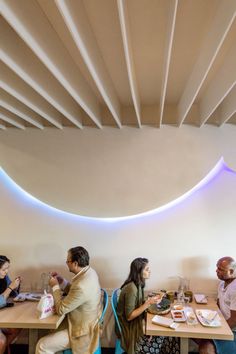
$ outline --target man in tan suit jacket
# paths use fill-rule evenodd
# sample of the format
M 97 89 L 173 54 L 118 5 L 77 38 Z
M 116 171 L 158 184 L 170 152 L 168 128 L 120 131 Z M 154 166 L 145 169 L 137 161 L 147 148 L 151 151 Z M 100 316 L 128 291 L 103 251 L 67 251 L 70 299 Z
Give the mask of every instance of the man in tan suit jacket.
M 69 249 L 66 263 L 70 272 L 75 274 L 70 284 L 57 273 L 53 273 L 49 283 L 52 288 L 55 305 L 57 314 L 67 316 L 63 323 L 65 328 L 59 327 L 59 330 L 40 339 L 36 348 L 36 354 L 50 354 L 70 348 L 74 354 L 90 354 L 94 353 L 98 345 L 99 333 L 99 319 L 102 310 L 101 301 L 101 293 L 100 286 L 97 274 L 89 265 L 89 253 L 82 247 L 77 247 Z M 61 296 L 61 289 L 66 296 Z

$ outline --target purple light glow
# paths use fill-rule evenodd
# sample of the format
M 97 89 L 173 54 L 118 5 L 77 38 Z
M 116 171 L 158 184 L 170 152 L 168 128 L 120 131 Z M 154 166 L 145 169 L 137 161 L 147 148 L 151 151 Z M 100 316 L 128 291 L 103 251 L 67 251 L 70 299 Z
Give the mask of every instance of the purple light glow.
M 93 222 L 118 222 L 120 221 L 143 217 L 160 213 L 180 203 L 184 200 L 192 195 L 193 193 L 206 186 L 223 170 L 233 171 L 225 164 L 223 157 L 222 157 L 211 171 L 195 186 L 187 192 L 181 196 L 170 202 L 164 205 L 154 209 L 144 212 L 138 214 L 120 217 L 111 217 L 107 218 L 93 217 L 85 216 L 67 212 L 56 208 L 46 204 L 25 191 L 10 178 L 4 170 L 0 167 L 0 183 L 5 184 L 12 191 L 19 196 L 21 200 L 23 200 L 43 209 L 47 212 L 59 214 L 60 216 L 77 218 L 79 220 Z

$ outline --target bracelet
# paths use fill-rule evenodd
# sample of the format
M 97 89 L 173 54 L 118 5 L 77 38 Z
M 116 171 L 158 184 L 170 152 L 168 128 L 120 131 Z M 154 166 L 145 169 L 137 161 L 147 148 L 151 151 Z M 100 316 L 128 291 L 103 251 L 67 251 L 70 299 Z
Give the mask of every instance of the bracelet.
M 9 285 L 8 287 L 12 292 L 13 290 Z

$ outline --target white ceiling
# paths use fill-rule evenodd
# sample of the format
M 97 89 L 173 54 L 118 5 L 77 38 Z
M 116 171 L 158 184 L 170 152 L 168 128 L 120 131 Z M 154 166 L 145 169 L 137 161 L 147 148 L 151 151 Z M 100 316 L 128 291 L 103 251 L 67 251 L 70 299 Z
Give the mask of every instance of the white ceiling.
M 172 124 L 179 128 L 183 124 L 189 124 L 201 127 L 206 124 L 221 126 L 225 124 L 236 124 L 236 0 L 57 0 L 0 0 L 1 12 L 0 27 L 2 44 L 0 70 L 1 75 L 0 104 L 0 129 L 13 128 L 26 129 L 31 126 L 41 130 L 46 126 L 62 129 L 66 126 L 72 126 L 79 129 L 89 125 L 99 129 L 105 126 L 113 126 L 119 129 L 125 125 L 137 127 L 147 125 L 158 128 L 165 124 Z

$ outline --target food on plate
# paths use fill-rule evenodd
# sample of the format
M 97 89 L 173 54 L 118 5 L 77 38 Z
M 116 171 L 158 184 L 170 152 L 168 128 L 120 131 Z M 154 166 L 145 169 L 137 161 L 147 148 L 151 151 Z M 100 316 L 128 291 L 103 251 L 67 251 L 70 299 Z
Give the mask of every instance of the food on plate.
M 222 326 L 221 325 L 221 321 L 218 312 L 213 310 L 204 310 L 206 309 L 199 310 L 197 308 L 196 313 L 197 317 L 200 322 L 203 326 L 218 327 Z
M 197 324 L 198 322 L 195 314 L 192 308 L 188 308 L 190 309 L 186 309 L 185 314 L 187 318 L 187 323 L 193 325 Z
M 167 314 L 170 310 L 170 304 L 171 304 L 170 300 L 169 300 L 164 297 L 163 297 L 160 303 L 149 306 L 148 311 L 149 312 L 153 314 L 161 315 L 162 314 Z
M 186 317 L 185 316 L 184 311 L 176 310 L 172 310 L 171 313 L 174 320 L 175 321 L 180 322 L 184 322 L 186 321 Z
M 181 312 L 175 311 L 173 311 L 173 313 L 174 317 L 179 318 L 181 318 L 183 316 Z
M 200 316 L 201 316 L 206 319 L 206 320 L 210 322 L 214 320 L 217 314 L 217 312 L 216 311 L 212 311 L 204 312 L 204 313 L 201 311 L 199 311 Z
M 195 320 L 195 318 L 196 318 L 194 313 L 193 312 L 189 312 L 188 315 L 187 315 L 189 320 Z
M 174 310 L 183 310 L 184 309 L 182 305 L 175 305 L 173 306 Z

